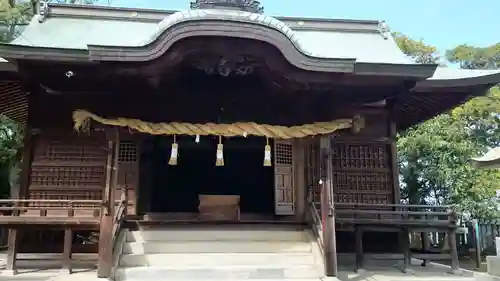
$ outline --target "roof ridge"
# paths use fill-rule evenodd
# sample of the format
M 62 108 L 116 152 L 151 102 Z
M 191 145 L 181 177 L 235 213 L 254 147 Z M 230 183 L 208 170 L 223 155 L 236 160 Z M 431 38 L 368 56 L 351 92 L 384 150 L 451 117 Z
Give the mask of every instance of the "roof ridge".
M 144 22 L 160 22 L 166 17 L 179 12 L 175 10 L 146 9 L 144 8 L 129 8 L 102 6 L 74 4 L 54 3 L 46 3 L 40 9 L 40 14 L 43 18 L 50 17 L 65 17 L 86 19 L 107 20 L 135 21 Z M 338 30 L 348 32 L 366 32 L 371 33 L 376 32 L 380 32 L 380 25 L 382 21 L 374 20 L 358 20 L 344 19 L 322 18 L 298 17 L 289 17 L 265 15 L 284 22 L 291 28 L 295 30 L 328 31 L 334 31 Z

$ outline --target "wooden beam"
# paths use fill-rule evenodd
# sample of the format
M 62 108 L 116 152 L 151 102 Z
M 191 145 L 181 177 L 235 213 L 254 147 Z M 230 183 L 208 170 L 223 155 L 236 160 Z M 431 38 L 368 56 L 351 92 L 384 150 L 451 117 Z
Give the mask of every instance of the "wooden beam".
M 447 233 L 448 239 L 448 243 L 450 248 L 451 262 L 451 268 L 452 274 L 456 274 L 459 273 L 459 266 L 458 251 L 457 246 L 456 235 L 457 229 L 455 228 L 451 228 Z M 456 220 L 456 213 L 454 216 L 455 222 Z
M 19 185 L 19 189 L 18 198 L 23 199 L 28 197 L 28 190 L 30 183 L 30 179 L 33 147 L 34 141 L 34 137 L 31 133 L 31 128 L 28 126 L 25 127 L 22 155 L 21 172 Z
M 17 272 L 16 261 L 17 263 L 18 243 L 19 245 L 18 236 L 18 230 L 16 229 L 9 229 L 8 238 L 8 246 L 7 257 L 5 273 L 8 275 L 15 275 Z
M 405 227 L 401 230 L 400 237 L 400 246 L 403 253 L 403 257 L 404 261 L 403 262 L 402 273 L 406 273 L 409 266 L 411 262 L 410 240 L 409 237 L 409 229 Z
M 8 275 L 15 275 L 17 272 L 16 264 L 19 242 L 19 232 L 18 230 L 14 228 L 10 228 L 9 230 L 8 237 L 8 244 L 7 257 L 5 273 Z M 18 209 L 14 209 L 12 212 L 12 217 L 19 217 L 20 213 Z M 19 207 L 19 204 L 15 204 L 14 207 Z
M 106 181 L 104 193 L 104 211 L 102 212 L 101 221 L 99 241 L 99 253 L 97 274 L 99 278 L 108 278 L 111 274 L 112 265 L 113 237 L 113 225 L 115 209 L 115 195 L 117 175 L 118 170 L 117 169 L 119 142 L 118 130 L 113 130 L 108 138 L 108 153 L 106 175 Z
M 333 186 L 333 177 L 332 156 L 330 144 L 330 136 L 327 135 L 322 137 L 320 141 L 322 162 L 325 180 L 323 183 L 321 190 L 321 214 L 323 222 L 324 257 L 325 273 L 326 277 L 334 277 L 338 275 L 336 244 L 335 221 Z
M 68 228 L 65 229 L 64 240 L 64 249 L 63 254 L 62 271 L 65 273 L 71 274 L 72 272 L 72 265 L 71 267 L 72 261 L 72 255 L 73 233 L 72 229 L 68 227 Z
M 356 227 L 355 230 L 355 236 L 356 256 L 356 271 L 358 271 L 363 268 L 363 258 L 364 260 L 363 245 L 362 240 L 363 232 L 362 228 L 358 227 Z

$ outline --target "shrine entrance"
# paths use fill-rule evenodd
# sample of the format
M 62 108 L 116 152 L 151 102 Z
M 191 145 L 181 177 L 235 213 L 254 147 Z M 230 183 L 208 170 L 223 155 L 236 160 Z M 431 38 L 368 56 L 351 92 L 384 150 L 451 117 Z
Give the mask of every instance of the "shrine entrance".
M 273 215 L 275 213 L 274 166 L 264 166 L 264 148 L 266 144 L 266 139 L 261 137 L 234 137 L 224 139 L 223 146 L 224 166 L 216 166 L 216 153 L 218 138 L 213 136 L 201 137 L 197 143 L 195 137 L 187 136 L 177 137 L 178 151 L 178 160 L 177 165 L 168 165 L 171 152 L 172 137 L 158 136 L 151 136 L 150 153 L 152 157 L 144 161 L 151 161 L 147 165 L 152 168 L 143 171 L 141 177 L 150 177 L 151 198 L 150 209 L 152 213 L 169 213 L 187 216 L 199 213 L 199 195 L 230 195 L 239 196 L 239 206 L 241 214 Z

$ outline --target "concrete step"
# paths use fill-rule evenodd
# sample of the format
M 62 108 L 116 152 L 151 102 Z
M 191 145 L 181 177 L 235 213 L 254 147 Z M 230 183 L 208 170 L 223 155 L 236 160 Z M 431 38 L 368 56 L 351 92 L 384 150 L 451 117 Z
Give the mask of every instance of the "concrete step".
M 124 254 L 158 254 L 162 253 L 166 254 L 171 253 L 310 253 L 312 245 L 308 242 L 282 241 L 186 241 L 174 241 L 170 242 L 156 241 L 152 241 L 150 242 L 129 242 L 124 244 L 123 251 Z
M 232 267 L 212 268 L 194 268 L 182 269 L 158 267 L 146 267 L 124 268 L 119 268 L 116 273 L 115 278 L 116 281 L 133 280 L 175 280 L 179 279 L 186 280 L 223 280 L 270 279 L 274 280 L 291 279 L 318 278 L 319 276 L 316 270 L 313 266 L 297 266 L 293 268 L 271 268 L 249 267 L 240 267 L 230 266 Z
M 304 231 L 298 230 L 278 230 L 274 229 L 270 230 L 253 230 L 249 229 L 241 230 L 230 229 L 214 230 L 192 229 L 144 229 L 146 230 L 132 231 L 127 232 L 126 242 L 133 242 L 158 241 L 305 241 L 307 236 L 306 236 Z
M 120 261 L 120 267 L 128 267 L 151 266 L 180 268 L 191 267 L 202 267 L 241 266 L 278 267 L 290 267 L 302 265 L 314 265 L 314 258 L 312 254 L 298 253 L 208 253 L 200 253 L 196 254 L 184 253 L 178 254 L 126 254 L 121 256 Z

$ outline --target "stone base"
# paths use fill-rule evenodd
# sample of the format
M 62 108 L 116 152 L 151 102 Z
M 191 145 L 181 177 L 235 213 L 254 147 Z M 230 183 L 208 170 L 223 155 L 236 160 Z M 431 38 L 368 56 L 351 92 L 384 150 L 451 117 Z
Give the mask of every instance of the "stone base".
M 487 265 L 487 270 L 488 274 L 495 276 L 500 276 L 500 256 L 488 256 L 486 257 Z
M 13 276 L 17 274 L 17 270 L 3 270 L 2 272 L 1 270 L 1 275 L 4 276 Z
M 336 277 L 323 277 L 319 279 L 322 281 L 339 281 L 341 280 Z

